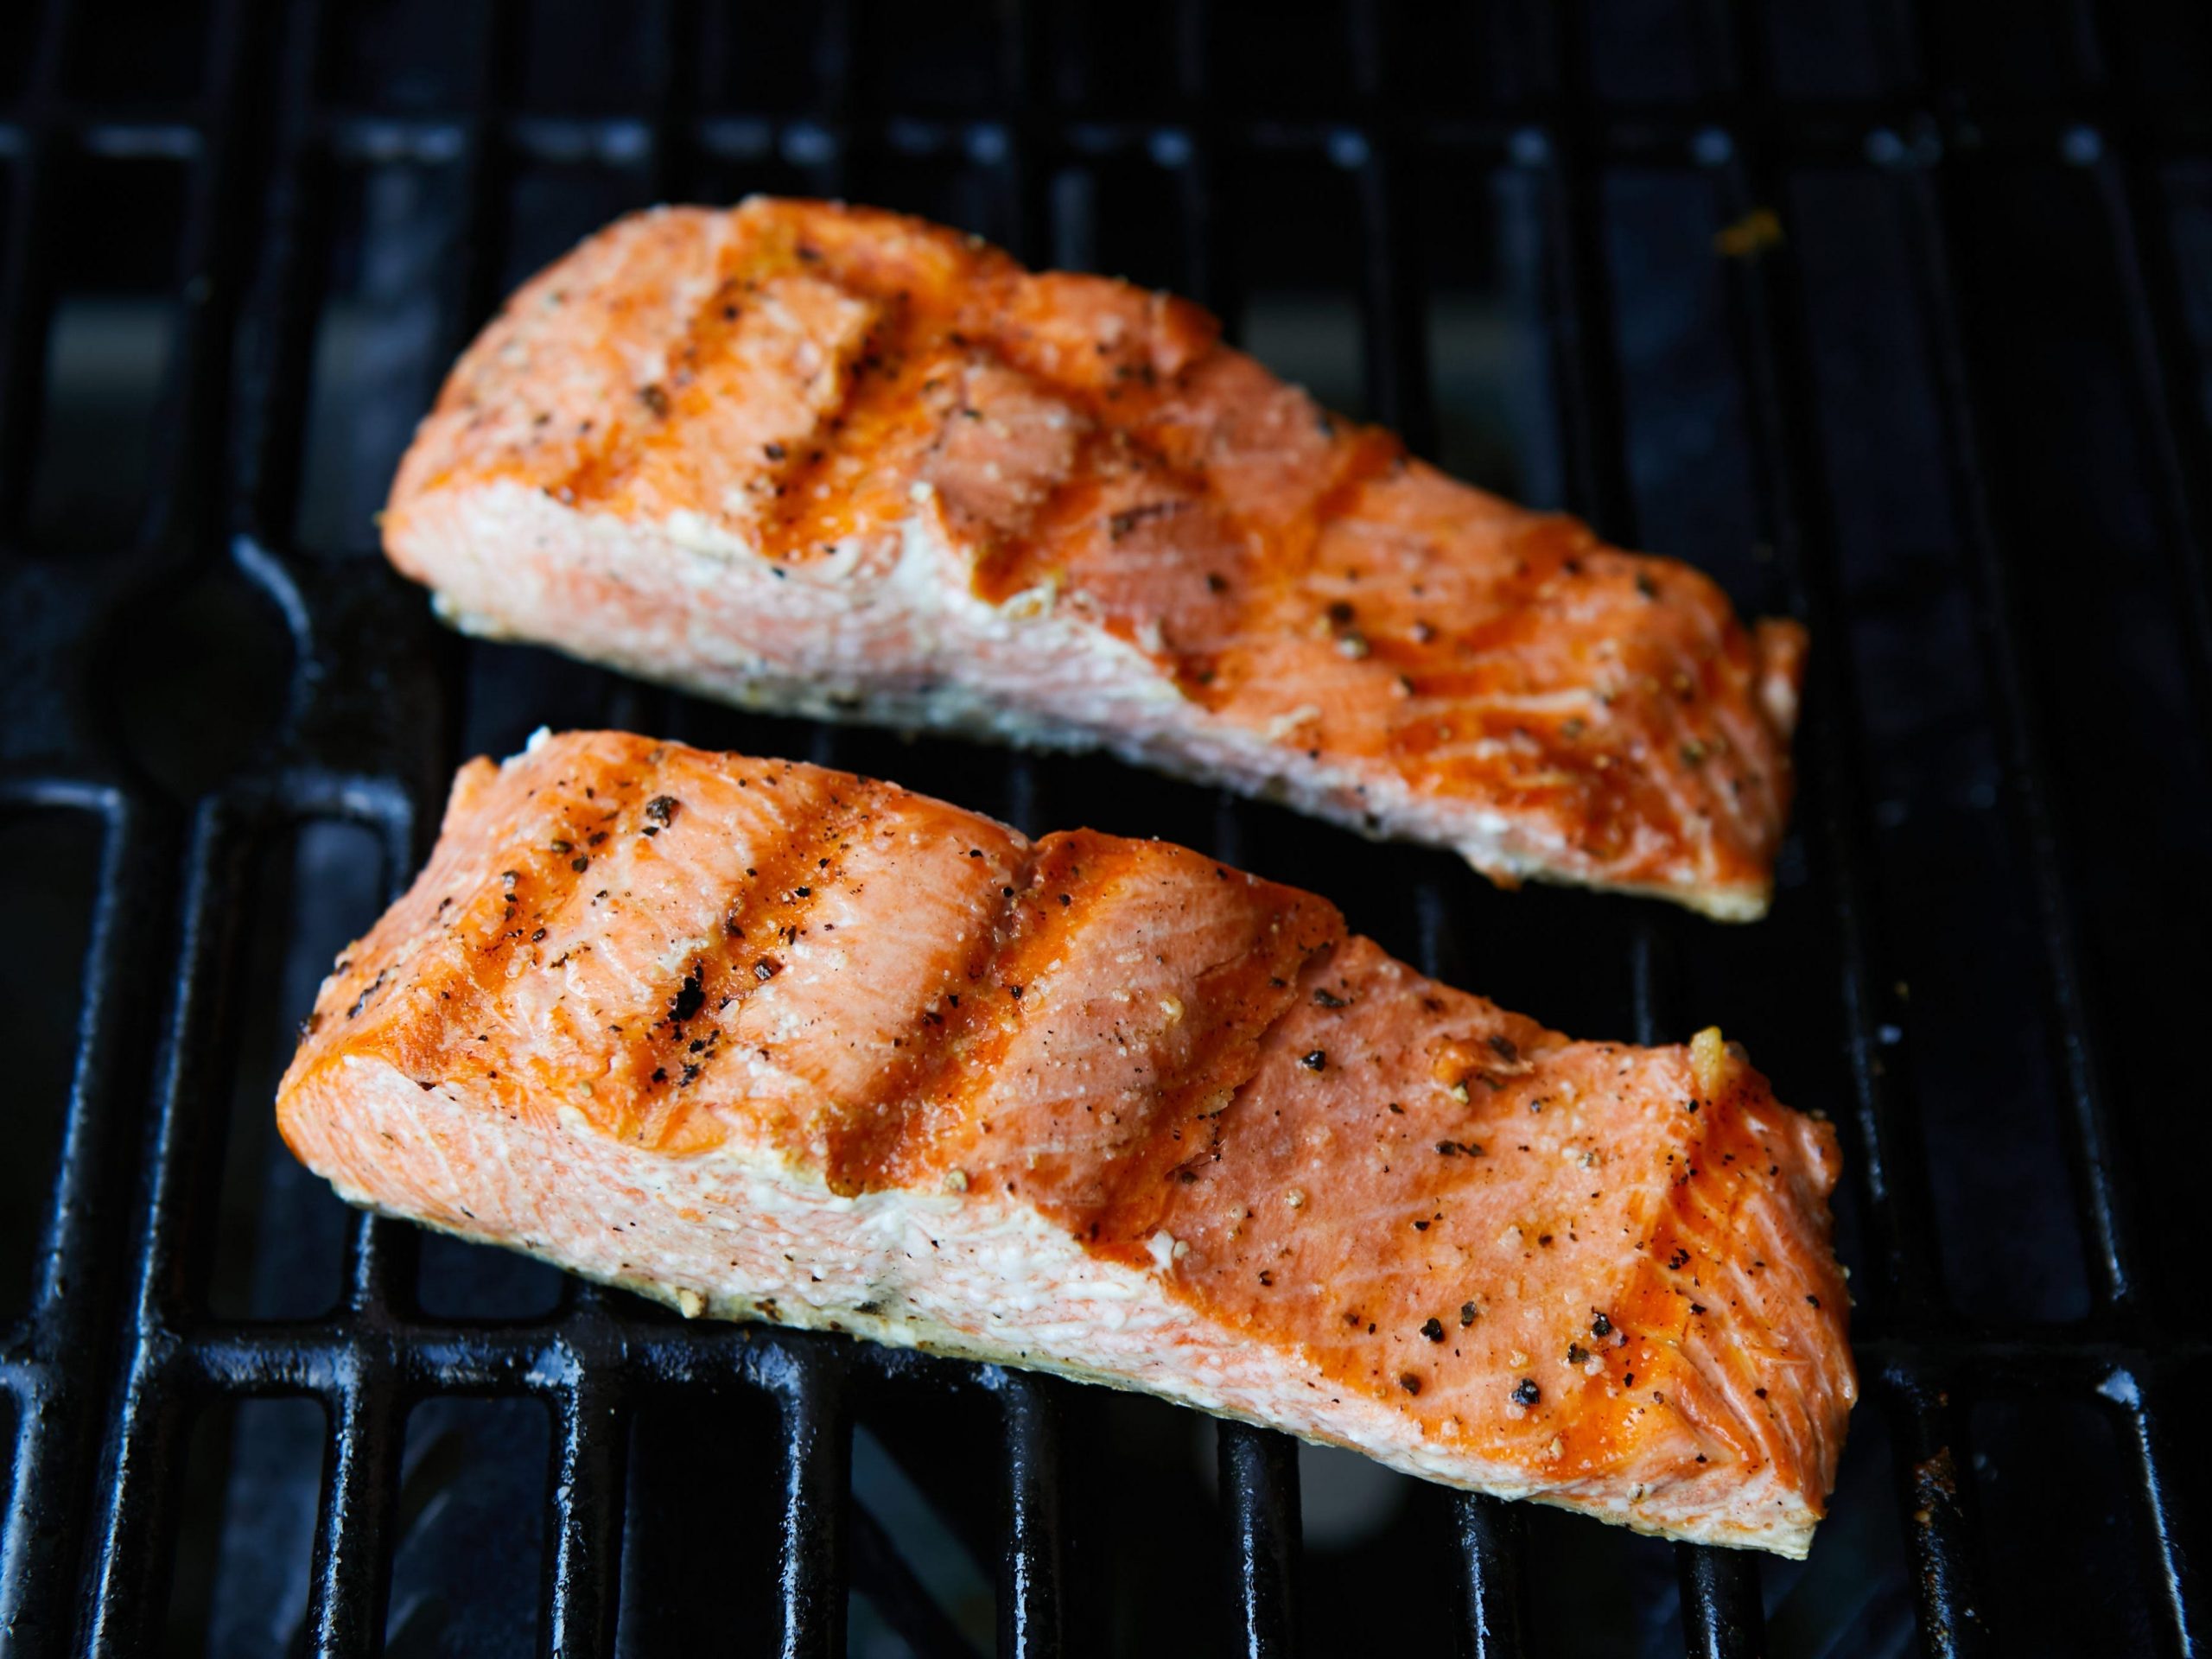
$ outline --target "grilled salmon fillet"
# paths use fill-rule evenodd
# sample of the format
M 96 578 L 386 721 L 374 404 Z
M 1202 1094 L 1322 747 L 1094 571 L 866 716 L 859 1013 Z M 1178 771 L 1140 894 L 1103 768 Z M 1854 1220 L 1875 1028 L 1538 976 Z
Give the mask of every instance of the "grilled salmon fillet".
M 976 239 L 895 214 L 825 203 L 754 199 L 733 210 L 662 209 L 620 220 L 527 283 L 461 358 L 402 465 L 382 524 L 388 555 L 466 631 L 534 640 L 744 706 L 968 732 L 1038 746 L 1104 747 L 1126 759 L 1274 798 L 1367 833 L 1445 844 L 1503 883 L 1532 876 L 1666 896 L 1722 918 L 1762 914 L 1786 811 L 1805 635 L 1793 621 L 1739 623 L 1719 588 L 1685 564 L 1613 550 L 1571 518 L 1527 512 L 1414 461 L 1389 434 L 1340 422 L 1218 339 L 1215 321 L 1187 302 L 1095 276 L 1030 272 Z
M 892 785 L 810 767 L 596 733 L 537 739 L 522 756 L 463 768 L 429 867 L 325 982 L 277 1099 L 282 1134 L 351 1202 L 529 1253 L 700 1315 L 774 1320 L 1107 1382 L 1344 1446 L 1445 1484 L 1556 1503 L 1663 1535 L 1803 1554 L 1828 1492 L 1856 1386 L 1827 1205 L 1839 1160 L 1831 1128 L 1777 1104 L 1766 1080 L 1714 1032 L 1667 1048 L 1575 1041 L 1420 975 L 1347 930 L 1331 905 L 1173 846 L 1080 831 L 1038 839 Z

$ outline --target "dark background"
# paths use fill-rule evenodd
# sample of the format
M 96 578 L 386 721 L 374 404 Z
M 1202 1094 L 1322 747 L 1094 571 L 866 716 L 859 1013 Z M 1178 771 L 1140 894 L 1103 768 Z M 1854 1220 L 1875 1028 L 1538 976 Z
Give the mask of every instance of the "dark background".
M 320 973 L 413 869 L 457 759 L 514 750 L 535 725 L 614 724 L 880 773 L 1022 824 L 1165 835 L 1328 894 L 1392 950 L 1577 1035 L 1674 1039 L 1711 1020 L 1745 1040 L 1786 1099 L 1838 1120 L 1849 1162 L 1840 1207 L 1866 1396 L 1813 1560 L 1723 1567 L 1720 1606 L 1762 1598 L 1774 1653 L 2174 1652 L 2205 1636 L 2191 1510 L 2204 1486 L 2206 1080 L 2192 1052 L 2207 988 L 2208 412 L 2212 412 L 2212 18 L 2185 3 L 1391 4 L 701 4 L 57 0 L 0 8 L 0 975 L 15 1114 L 0 1172 L 0 1426 L 15 1450 L 0 1625 L 23 1649 L 289 1654 L 319 1630 L 414 1654 L 582 1651 L 773 1648 L 793 1401 L 777 1364 L 851 1377 L 853 1505 L 808 1637 L 873 1655 L 992 1647 L 1008 1456 L 993 1379 L 789 1336 L 747 1349 L 508 1257 L 355 1222 L 275 1141 L 268 1101 Z M 533 651 L 452 639 L 375 556 L 374 511 L 448 362 L 509 286 L 624 209 L 760 190 L 849 196 L 970 226 L 1033 261 L 1098 269 L 1196 295 L 1268 364 L 1469 479 L 1713 571 L 1745 610 L 1800 614 L 1815 628 L 1801 800 L 1771 918 L 1739 929 L 1587 894 L 1495 892 L 1440 852 L 1388 847 L 1114 766 L 734 715 Z M 1470 1503 L 1340 1454 L 1306 1453 L 1296 1607 L 1309 1654 L 1468 1644 L 1470 1610 L 1512 1611 L 1534 1652 L 1680 1651 L 1687 1556 L 1590 1522 Z M 1077 1654 L 1219 1652 L 1247 1643 L 1211 1423 L 1154 1403 L 1055 1384 L 1067 1646 Z

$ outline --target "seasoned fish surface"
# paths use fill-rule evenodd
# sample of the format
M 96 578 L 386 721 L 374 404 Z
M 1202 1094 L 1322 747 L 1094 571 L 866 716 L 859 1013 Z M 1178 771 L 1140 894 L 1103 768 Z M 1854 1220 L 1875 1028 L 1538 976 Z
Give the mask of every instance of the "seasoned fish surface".
M 1101 1380 L 1349 1446 L 1439 1482 L 1567 1506 L 1670 1536 L 1803 1554 L 1830 1487 L 1855 1383 L 1827 1210 L 1838 1158 L 1830 1128 L 1777 1104 L 1765 1079 L 1712 1032 L 1686 1047 L 1575 1042 L 1395 963 L 1320 900 L 1172 846 L 1079 831 L 1038 839 L 895 787 L 816 768 L 599 734 L 546 738 L 503 766 L 480 760 L 462 769 L 430 864 L 326 982 L 277 1103 L 290 1147 L 351 1201 L 527 1252 L 701 1315 L 775 1320 Z
M 879 211 L 756 198 L 734 210 L 659 209 L 613 225 L 524 286 L 461 360 L 401 467 L 383 524 L 388 554 L 467 630 L 532 639 L 747 706 L 960 730 L 1028 744 L 1109 747 L 1130 760 L 1274 797 L 1364 832 L 1448 845 L 1499 881 L 1535 877 L 1662 895 L 1725 918 L 1762 914 L 1787 808 L 1804 636 L 1795 622 L 1740 623 L 1714 583 L 1685 564 L 1613 550 L 1572 519 L 1527 512 L 1413 461 L 1389 434 L 1340 422 L 1219 340 L 1213 319 L 1185 302 L 1102 277 L 1028 271 L 972 238 Z

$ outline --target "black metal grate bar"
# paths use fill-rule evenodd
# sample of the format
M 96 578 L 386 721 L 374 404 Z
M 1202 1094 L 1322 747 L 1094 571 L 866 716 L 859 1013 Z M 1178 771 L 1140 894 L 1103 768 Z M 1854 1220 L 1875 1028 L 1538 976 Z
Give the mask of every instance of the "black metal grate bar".
M 1687 1651 L 1695 1659 L 1732 1659 L 1764 1651 L 1764 1619 L 1758 1572 L 1745 1556 L 1710 1548 L 1677 1546 Z
M 995 1370 L 989 1374 L 1001 1400 L 1007 1457 L 1006 1541 L 999 1586 L 999 1652 L 1023 1659 L 1037 1659 L 1062 1651 L 1066 1621 L 1063 1580 L 1065 1550 L 1062 1496 L 1065 1485 L 1062 1412 L 1055 1395 L 1057 1385 L 1043 1378 Z
M 326 1398 L 331 1433 L 315 1539 L 315 1565 L 306 1622 L 315 1651 L 324 1654 L 372 1651 L 382 1627 L 392 1545 L 388 1522 L 397 1492 L 403 1426 L 392 1368 L 363 1355 L 340 1357 L 334 1368 L 335 1389 Z M 130 1651 L 126 1643 L 112 1650 Z
M 544 1603 L 550 1611 L 543 1641 L 546 1653 L 582 1656 L 612 1653 L 615 1639 L 627 1421 L 619 1385 L 619 1337 L 595 1291 L 570 1347 L 574 1375 L 558 1401 L 549 1524 L 553 1546 L 546 1553 Z
M 158 849 L 166 839 L 156 815 L 120 789 L 51 784 L 6 789 L 0 798 L 10 810 L 29 805 L 79 811 L 97 823 L 101 838 L 100 894 L 84 969 L 84 992 L 53 1206 L 41 1241 L 30 1313 L 0 1347 L 0 1383 L 16 1405 L 11 1487 L 0 1538 L 0 1629 L 30 1647 L 58 1642 L 74 1613 L 73 1544 L 79 1524 L 82 1481 L 97 1445 L 100 1372 L 108 1345 L 102 1303 L 111 1258 L 103 1240 L 114 1225 L 111 1168 L 119 1092 L 132 1080 L 133 1032 L 127 989 L 157 958 L 146 922 L 159 891 Z
M 781 1387 L 785 1437 L 782 1563 L 780 1582 L 783 1622 L 780 1650 L 786 1659 L 843 1652 L 845 1606 L 843 1559 L 850 1424 L 845 1412 L 843 1375 L 836 1359 L 809 1352 L 790 1362 Z
M 2188 683 L 2177 702 L 2199 745 L 2212 728 L 2212 447 L 2161 168 L 2212 162 L 2203 102 L 2132 97 L 2113 12 L 2085 0 L 2062 10 L 2078 89 L 2062 99 L 1995 99 L 1962 88 L 1949 19 L 1901 3 L 1881 15 L 1898 71 L 1877 94 L 1785 94 L 1772 67 L 1777 12 L 1749 3 L 1697 8 L 1703 91 L 1649 103 L 1609 91 L 1598 68 L 1611 11 L 1579 4 L 1529 24 L 1521 92 L 1437 108 L 1416 84 L 1427 20 L 1359 2 L 1341 20 L 1342 97 L 1246 108 L 1234 55 L 1249 47 L 1250 20 L 1207 0 L 1171 0 L 1160 26 L 1170 85 L 1102 92 L 1085 75 L 1105 8 L 992 7 L 988 79 L 995 97 L 966 112 L 880 99 L 871 84 L 872 10 L 836 0 L 813 18 L 804 109 L 734 109 L 696 73 L 708 41 L 729 31 L 692 0 L 640 10 L 646 68 L 631 105 L 617 110 L 545 110 L 527 96 L 526 46 L 543 19 L 516 0 L 461 3 L 448 21 L 474 77 L 449 96 L 354 107 L 331 92 L 346 14 L 333 0 L 216 0 L 189 106 L 87 99 L 73 86 L 102 22 L 92 0 L 47 0 L 25 37 L 19 93 L 0 108 L 0 811 L 67 810 L 101 836 L 64 1133 L 28 1313 L 0 1344 L 0 1380 L 16 1410 L 14 1463 L 0 1560 L 0 1633 L 24 1650 L 132 1655 L 160 1645 L 185 1526 L 183 1469 L 197 1422 L 241 1398 L 305 1396 L 323 1412 L 319 1495 L 299 1639 L 320 1653 L 379 1651 L 392 1603 L 410 1414 L 451 1394 L 529 1398 L 550 1423 L 536 1639 L 547 1654 L 616 1651 L 632 1507 L 632 1427 L 667 1392 L 735 1387 L 774 1405 L 773 1641 L 787 1655 L 841 1653 L 856 1589 L 920 1652 L 963 1653 L 982 1639 L 939 1605 L 851 1478 L 856 1412 L 904 1397 L 970 1398 L 987 1408 L 1000 1473 L 973 1523 L 995 1576 L 997 1651 L 1027 1658 L 1103 1647 L 1087 1612 L 1068 1383 L 787 1332 L 676 1322 L 571 1284 L 542 1319 L 436 1319 L 419 1306 L 423 1251 L 411 1228 L 362 1217 L 346 1236 L 344 1292 L 330 1313 L 261 1322 L 216 1319 L 207 1312 L 224 1123 L 249 1004 L 241 914 L 256 862 L 315 821 L 343 820 L 374 832 L 395 893 L 425 851 L 474 683 L 468 658 L 375 565 L 301 546 L 319 327 L 332 301 L 336 216 L 329 185 L 349 168 L 450 171 L 458 204 L 432 355 L 449 359 L 499 301 L 521 182 L 533 172 L 620 166 L 666 196 L 759 171 L 836 194 L 920 162 L 971 185 L 992 226 L 1031 262 L 1105 247 L 1096 198 L 1076 175 L 1122 168 L 1145 176 L 1179 248 L 1179 285 L 1236 332 L 1248 297 L 1226 226 L 1262 168 L 1293 168 L 1346 192 L 1361 248 L 1349 265 L 1369 412 L 1433 453 L 1442 429 L 1424 261 L 1439 174 L 1535 186 L 1555 432 L 1573 506 L 1611 537 L 1637 529 L 1630 393 L 1617 321 L 1633 282 L 1608 246 L 1608 184 L 1624 168 L 1711 181 L 1725 219 L 1783 217 L 1782 245 L 1728 265 L 1726 332 L 1744 409 L 1751 519 L 1771 546 L 1777 591 L 1815 635 L 1799 812 L 1805 891 L 1784 899 L 1819 912 L 1862 1259 L 1858 1354 L 1880 1408 L 1924 1650 L 1990 1652 L 1992 1582 L 2018 1582 L 1999 1560 L 1970 1432 L 1974 1408 L 2006 1391 L 2091 1403 L 2112 1425 L 2165 1651 L 2202 1646 L 2206 1617 L 2189 1476 L 2202 1442 L 2190 1407 L 2212 1343 L 2165 1319 L 2141 1172 L 2126 1162 L 2145 1107 L 2131 1096 L 2078 875 L 2081 832 L 2029 605 L 2036 580 L 1989 436 L 1995 378 L 1968 315 L 1962 195 L 1978 168 L 2062 155 L 2086 171 L 2108 231 L 2124 317 L 2122 374 L 2144 435 L 2171 619 Z M 1893 956 L 1866 684 L 1846 643 L 1859 620 L 1816 420 L 1817 321 L 1791 222 L 1793 184 L 1810 168 L 1878 173 L 1917 238 L 1912 296 L 1930 352 L 2009 841 L 2025 870 L 2091 1300 L 2087 1317 L 2060 1324 L 1961 1317 L 1943 1278 L 1943 1221 Z M 181 180 L 172 340 L 145 510 L 128 547 L 100 568 L 29 548 L 70 169 L 87 159 L 159 161 Z M 129 603 L 232 569 L 283 614 L 299 662 L 278 741 L 255 763 L 175 800 L 128 758 L 86 670 Z M 1229 1630 L 1247 1654 L 1314 1650 L 1325 1550 L 1305 1548 L 1298 1447 L 1280 1434 L 1223 1423 L 1215 1436 L 1219 1493 L 1214 1569 Z M 1427 1512 L 1452 1570 L 1438 1584 L 1463 1651 L 1489 1658 L 1553 1643 L 1546 1532 L 1518 1507 L 1454 1494 Z M 1715 1549 L 1681 1548 L 1642 1586 L 1696 1655 L 1752 1655 L 1769 1642 L 1762 1599 L 1787 1598 L 1791 1569 Z M 1643 1041 L 1678 1036 L 1709 936 L 1674 917 L 1573 917 L 1630 969 L 1623 1016 Z M 1483 969 L 1458 960 L 1470 889 L 1423 864 L 1408 884 L 1425 966 L 1446 976 Z M 1006 815 L 1050 828 L 1067 774 L 1021 758 L 977 760 Z M 1212 829 L 1225 859 L 1294 832 L 1225 798 Z M 698 717 L 661 695 L 608 686 L 605 718 L 677 725 Z M 816 757 L 851 765 L 868 740 L 832 733 Z M 118 1224 L 119 1176 L 137 1150 L 133 1224 Z M 1062 110 L 1056 88 L 1092 85 L 1083 109 Z
M 1522 1580 L 1526 1546 L 1523 1519 L 1519 1510 L 1497 1499 L 1481 1495 L 1462 1494 L 1453 1499 L 1458 1551 L 1464 1567 L 1463 1652 L 1470 1659 L 1501 1659 L 1523 1652 Z
M 1299 1558 L 1299 1477 L 1295 1444 L 1278 1433 L 1225 1422 L 1217 1430 L 1219 1475 L 1236 1535 L 1235 1585 L 1240 1650 L 1252 1659 L 1283 1659 L 1297 1651 Z
M 207 1022 L 202 1010 L 224 1000 L 228 905 L 245 849 L 230 801 L 218 798 L 196 814 L 186 858 L 184 921 L 178 950 L 179 969 L 155 1084 L 161 1102 L 146 1161 L 149 1173 L 130 1298 L 133 1341 L 111 1436 L 105 1510 L 97 1523 L 99 1545 L 86 1645 L 95 1654 L 134 1654 L 149 1646 L 175 1520 L 174 1482 L 165 1478 L 179 1459 L 188 1403 L 175 1385 L 181 1368 L 169 1316 L 183 1272 L 179 1258 L 187 1246 L 188 1198 L 205 1150 L 202 1119 L 188 1106 L 208 1069 L 196 1039 Z M 331 1572 L 372 1567 L 376 1558 L 349 1551 L 323 1556 Z

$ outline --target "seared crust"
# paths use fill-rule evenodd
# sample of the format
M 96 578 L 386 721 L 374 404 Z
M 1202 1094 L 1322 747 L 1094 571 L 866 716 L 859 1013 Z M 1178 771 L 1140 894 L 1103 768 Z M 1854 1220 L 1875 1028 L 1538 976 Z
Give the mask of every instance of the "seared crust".
M 1336 420 L 1218 340 L 1212 320 L 1188 303 L 1097 277 L 1025 271 L 994 248 L 917 220 L 844 206 L 753 199 L 735 210 L 663 209 L 618 222 L 526 285 L 461 359 L 403 465 L 385 522 L 387 550 L 464 627 L 540 640 L 745 704 L 937 725 L 1023 741 L 1103 745 L 1145 763 L 1271 795 L 1366 832 L 1451 845 L 1499 880 L 1534 877 L 1664 895 L 1722 918 L 1762 914 L 1787 807 L 1804 635 L 1795 622 L 1740 623 L 1714 583 L 1683 564 L 1616 551 L 1571 519 L 1526 512 L 1412 461 L 1390 435 Z
M 1431 1479 L 1561 1504 L 1663 1535 L 1802 1554 L 1825 1503 L 1855 1388 L 1827 1205 L 1838 1170 L 1833 1133 L 1782 1106 L 1742 1055 L 1709 1033 L 1690 1049 L 1575 1042 L 1395 963 L 1323 901 L 1166 845 L 1075 831 L 1039 840 L 892 786 L 816 769 L 599 734 L 550 738 L 505 765 L 465 767 L 429 867 L 327 982 L 277 1101 L 287 1142 L 346 1197 L 704 1313 L 837 1329 L 1132 1387 L 1359 1449 Z

